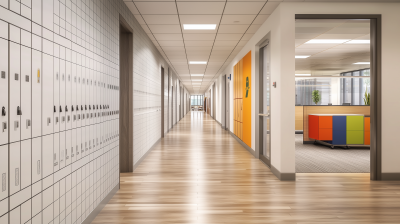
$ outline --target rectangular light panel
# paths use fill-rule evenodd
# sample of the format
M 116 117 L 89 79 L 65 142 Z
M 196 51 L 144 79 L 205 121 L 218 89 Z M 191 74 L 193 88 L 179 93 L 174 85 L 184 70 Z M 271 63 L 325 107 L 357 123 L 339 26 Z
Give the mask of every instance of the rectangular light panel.
M 191 76 L 204 76 L 204 74 L 191 74 Z
M 295 76 L 311 76 L 311 74 L 295 74 Z
M 215 30 L 216 28 L 216 24 L 183 24 L 184 30 Z
M 310 57 L 310 55 L 295 55 L 295 58 L 306 58 Z
M 189 64 L 207 64 L 207 61 L 190 61 Z
M 314 39 L 307 41 L 306 44 L 339 44 L 349 41 L 348 39 Z
M 358 62 L 353 64 L 368 64 L 369 66 L 370 62 Z
M 370 44 L 370 40 L 352 40 L 345 43 L 346 44 Z

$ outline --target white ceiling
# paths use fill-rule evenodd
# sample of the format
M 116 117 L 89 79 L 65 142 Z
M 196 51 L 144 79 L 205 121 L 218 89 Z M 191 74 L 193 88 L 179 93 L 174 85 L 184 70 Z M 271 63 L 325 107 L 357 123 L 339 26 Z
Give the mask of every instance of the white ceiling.
M 296 28 L 295 55 L 312 55 L 308 58 L 304 59 L 296 59 L 296 74 L 312 74 L 313 76 L 328 75 L 337 75 L 342 72 L 356 70 L 365 68 L 369 68 L 369 65 L 355 65 L 356 62 L 370 62 L 370 44 L 307 44 L 306 42 L 312 39 L 331 39 L 354 40 L 370 40 L 370 20 L 308 20 L 298 19 L 295 24 Z
M 204 93 L 213 80 L 219 75 L 220 70 L 230 62 L 281 2 L 324 2 L 332 0 L 225 0 L 208 0 L 202 1 L 196 0 L 123 0 L 165 59 L 170 63 L 180 79 L 189 91 L 193 94 Z M 299 34 L 299 41 L 296 34 L 296 52 L 317 54 L 320 50 L 302 47 L 301 42 L 307 39 L 316 37 Z M 183 30 L 182 24 L 217 24 L 216 30 Z M 397 2 L 400 0 L 333 0 L 336 2 Z M 189 65 L 189 61 L 207 61 L 208 65 Z M 201 85 L 192 85 L 192 79 L 201 79 Z M 302 71 L 306 71 L 306 66 L 295 63 L 297 68 Z M 345 51 L 338 47 L 328 52 L 341 52 Z M 191 77 L 190 74 L 204 74 L 204 77 Z M 311 31 L 319 34 L 323 33 L 323 29 Z M 309 67 L 317 62 L 309 62 Z M 355 39 L 364 37 L 354 35 Z M 327 54 L 320 53 L 320 58 Z M 335 37 L 334 32 L 329 38 Z M 361 47 L 359 51 L 365 50 Z

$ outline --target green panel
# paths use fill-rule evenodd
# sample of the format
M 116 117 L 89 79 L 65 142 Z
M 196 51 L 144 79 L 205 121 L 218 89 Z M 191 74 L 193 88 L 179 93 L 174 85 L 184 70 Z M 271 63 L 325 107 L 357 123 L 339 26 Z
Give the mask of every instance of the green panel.
M 348 145 L 353 144 L 364 144 L 364 132 L 362 131 L 347 131 L 347 139 L 346 141 Z
M 347 116 L 346 125 L 346 130 L 359 131 L 363 131 L 364 129 L 364 116 Z

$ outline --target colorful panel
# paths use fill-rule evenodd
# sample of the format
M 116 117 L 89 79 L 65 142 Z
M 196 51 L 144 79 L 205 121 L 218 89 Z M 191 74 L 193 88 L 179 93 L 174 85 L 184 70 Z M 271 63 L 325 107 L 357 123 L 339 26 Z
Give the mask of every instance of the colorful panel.
M 319 116 L 319 128 L 322 129 L 332 129 L 332 116 Z
M 370 117 L 365 117 L 364 120 L 364 144 L 366 145 L 370 145 Z
M 310 115 L 309 116 L 309 138 L 317 140 L 319 140 L 319 120 L 318 116 Z
M 243 142 L 247 144 L 250 148 L 251 146 L 251 137 L 252 133 L 251 128 L 251 113 L 252 115 L 251 106 L 251 63 L 252 59 L 251 55 L 251 51 L 250 51 L 243 57 L 242 62 L 243 60 L 242 69 L 242 99 L 243 107 L 242 122 L 243 132 L 242 136 L 243 138 Z
M 346 130 L 349 131 L 349 130 L 356 131 L 363 131 L 364 129 L 364 116 L 347 116 L 347 121 L 346 126 L 347 126 Z
M 324 141 L 331 141 L 332 139 L 332 129 L 321 129 L 323 128 L 319 129 L 319 140 Z
M 332 142 L 333 145 L 346 145 L 346 116 L 333 116 L 332 121 L 332 127 L 333 131 Z
M 357 131 L 347 130 L 347 136 L 346 134 L 347 139 L 347 143 L 348 145 L 355 144 L 360 145 L 364 144 L 364 131 Z

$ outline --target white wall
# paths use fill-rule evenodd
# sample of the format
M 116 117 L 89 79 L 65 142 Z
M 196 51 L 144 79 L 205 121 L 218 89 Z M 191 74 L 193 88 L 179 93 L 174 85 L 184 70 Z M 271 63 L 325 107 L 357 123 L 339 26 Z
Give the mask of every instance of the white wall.
M 271 80 L 277 83 L 277 89 L 273 88 L 271 92 L 271 114 L 273 118 L 271 122 L 272 136 L 272 165 L 282 173 L 295 173 L 294 121 L 294 84 L 295 62 L 294 58 L 295 24 L 295 14 L 382 14 L 382 19 L 382 132 L 382 172 L 387 173 L 400 172 L 400 151 L 397 146 L 397 135 L 400 124 L 400 118 L 397 114 L 400 109 L 400 105 L 397 101 L 396 94 L 391 94 L 397 89 L 400 82 L 400 77 L 397 73 L 397 55 L 400 50 L 400 29 L 396 29 L 400 20 L 400 3 L 363 3 L 325 2 L 321 3 L 313 2 L 282 2 L 242 49 L 231 63 L 225 68 L 221 74 L 233 74 L 233 66 L 248 52 L 252 49 L 252 95 L 255 96 L 255 47 L 266 35 L 270 33 L 271 55 Z M 255 97 L 252 97 L 252 147 L 254 150 L 255 136 L 255 121 L 254 117 Z M 231 120 L 230 130 L 233 130 L 233 111 L 232 100 L 233 91 L 231 87 L 230 94 L 231 102 L 230 106 Z

